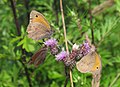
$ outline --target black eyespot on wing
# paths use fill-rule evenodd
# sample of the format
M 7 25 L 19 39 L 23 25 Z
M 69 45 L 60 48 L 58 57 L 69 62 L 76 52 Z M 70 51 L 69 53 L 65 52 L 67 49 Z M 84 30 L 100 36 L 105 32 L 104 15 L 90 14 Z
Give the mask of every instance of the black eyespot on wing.
M 98 65 L 96 68 L 99 69 Z
M 38 15 L 35 16 L 38 17 Z

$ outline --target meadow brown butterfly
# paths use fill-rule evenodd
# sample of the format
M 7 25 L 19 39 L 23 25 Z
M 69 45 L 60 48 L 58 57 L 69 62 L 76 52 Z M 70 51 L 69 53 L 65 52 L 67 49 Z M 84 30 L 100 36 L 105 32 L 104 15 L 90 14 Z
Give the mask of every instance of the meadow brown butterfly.
M 45 46 L 41 48 L 33 55 L 28 64 L 34 64 L 35 67 L 39 66 L 38 65 L 43 63 L 46 57 L 47 52 L 48 48 Z
M 97 52 L 93 51 L 90 52 L 79 61 L 76 63 L 77 68 L 80 72 L 85 73 L 89 72 L 92 73 L 99 73 L 100 72 L 102 67 L 101 66 L 101 62 L 100 57 Z
M 89 44 L 91 47 L 90 51 L 89 52 L 89 53 L 82 57 L 83 58 L 79 60 L 76 64 L 76 66 L 79 72 L 80 71 L 82 73 L 88 73 L 86 72 L 92 73 L 93 77 L 92 82 L 92 87 L 99 87 L 99 84 L 101 75 L 102 65 L 100 56 L 95 50 L 95 46 L 91 44 L 89 39 L 87 36 L 86 39 L 89 43 Z
M 36 40 L 47 38 L 49 38 L 51 36 L 52 32 L 51 28 L 48 22 L 41 13 L 38 12 L 34 10 L 32 10 L 30 14 L 30 22 L 27 28 L 28 36 L 28 37 L 33 39 Z
M 92 73 L 93 77 L 92 83 L 92 87 L 99 87 L 100 78 L 101 76 L 101 72 L 102 68 L 101 61 L 99 54 L 95 51 L 92 51 L 92 50 L 80 60 L 76 63 L 76 64 L 78 71 L 80 71 L 82 73 L 88 73 L 86 72 Z

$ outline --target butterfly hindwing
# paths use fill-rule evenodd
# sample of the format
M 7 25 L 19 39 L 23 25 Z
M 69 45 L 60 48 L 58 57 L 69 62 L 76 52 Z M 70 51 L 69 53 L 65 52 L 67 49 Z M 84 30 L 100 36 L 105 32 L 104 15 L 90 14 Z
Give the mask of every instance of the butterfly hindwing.
M 47 30 L 45 25 L 44 27 L 43 24 L 35 22 L 36 23 L 29 24 L 27 29 L 28 35 L 28 37 L 33 39 L 36 40 L 43 39 L 44 38 L 48 38 L 52 33 L 52 32 Z
M 95 57 L 95 61 L 93 62 L 95 62 L 91 70 L 89 71 L 94 74 L 98 74 L 101 73 L 102 68 L 100 55 L 96 52 L 94 52 Z
M 80 60 L 78 61 L 76 65 L 78 70 L 83 73 L 90 72 L 90 71 L 92 68 L 94 64 L 95 56 L 94 57 L 94 52 L 90 52 Z
M 43 47 L 35 53 L 32 57 L 29 62 L 29 64 L 34 64 L 37 68 L 38 65 L 43 63 L 46 57 L 47 51 L 48 50 L 47 47 Z

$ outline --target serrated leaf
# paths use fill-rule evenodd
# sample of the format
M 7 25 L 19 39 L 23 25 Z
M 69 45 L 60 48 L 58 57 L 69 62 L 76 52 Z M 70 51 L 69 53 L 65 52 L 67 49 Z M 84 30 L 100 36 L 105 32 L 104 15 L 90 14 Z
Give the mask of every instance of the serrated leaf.
M 26 35 L 23 40 L 23 44 L 22 48 L 26 50 L 27 52 L 31 52 L 35 50 L 34 46 L 30 43 L 29 44 L 29 40 Z

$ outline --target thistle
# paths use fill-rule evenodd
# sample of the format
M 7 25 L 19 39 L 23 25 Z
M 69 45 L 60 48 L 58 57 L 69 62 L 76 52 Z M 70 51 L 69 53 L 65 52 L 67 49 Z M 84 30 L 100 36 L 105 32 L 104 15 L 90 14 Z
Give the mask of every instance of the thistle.
M 58 41 L 57 43 L 56 39 L 52 38 L 53 39 L 49 39 L 43 43 L 45 44 L 45 45 L 50 48 L 50 51 L 52 55 L 54 55 L 58 53 L 58 49 L 57 45 Z

